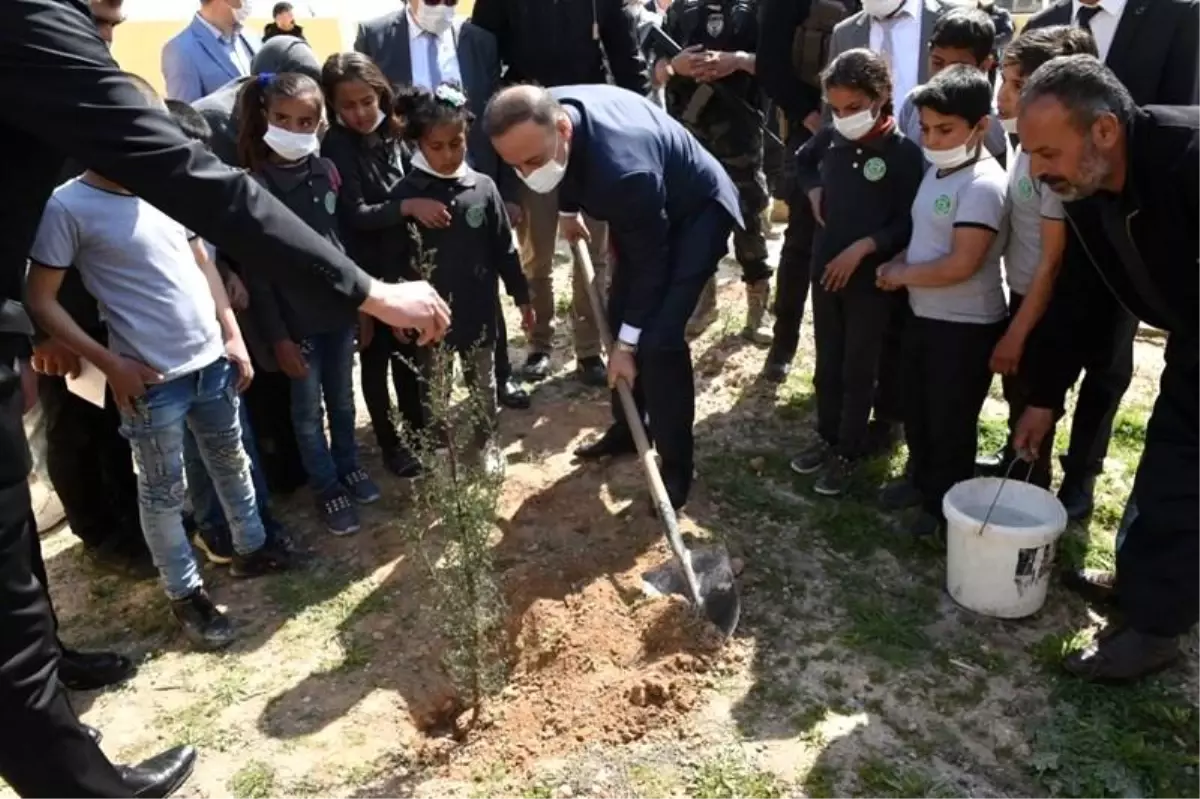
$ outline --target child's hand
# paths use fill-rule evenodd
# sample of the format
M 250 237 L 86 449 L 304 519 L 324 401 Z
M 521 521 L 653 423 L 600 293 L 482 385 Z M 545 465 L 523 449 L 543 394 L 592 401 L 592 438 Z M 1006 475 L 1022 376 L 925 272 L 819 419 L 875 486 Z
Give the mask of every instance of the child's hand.
M 145 394 L 147 385 L 155 384 L 161 382 L 163 376 L 145 364 L 124 356 L 118 356 L 113 366 L 106 370 L 105 375 L 118 406 L 126 413 L 133 414 L 133 401 Z
M 807 195 L 810 203 L 815 221 L 821 226 L 825 227 L 825 222 L 823 218 L 821 209 L 823 197 L 823 190 L 820 186 L 810 190 Z
M 250 356 L 244 341 L 241 337 L 226 341 L 225 346 L 226 356 L 238 373 L 237 390 L 240 394 L 247 389 L 253 380 L 254 372 Z
M 274 353 L 280 368 L 290 379 L 301 379 L 307 376 L 308 372 L 307 363 L 297 343 L 289 339 L 285 339 L 274 344 Z
M 56 338 L 51 337 L 33 346 L 31 365 L 32 369 L 38 373 L 62 377 L 77 377 L 81 371 L 81 362 L 79 357 Z
M 358 319 L 358 351 L 361 352 L 367 349 L 372 343 L 375 331 L 374 320 L 368 315 L 360 313 Z
M 401 215 L 414 218 L 423 225 L 430 228 L 444 228 L 450 225 L 452 218 L 447 206 L 436 200 L 425 198 L 412 198 L 401 201 Z
M 244 311 L 249 307 L 250 301 L 248 292 L 244 284 L 237 275 L 230 273 L 226 282 L 226 291 L 230 302 L 230 306 L 236 311 Z
M 838 291 L 845 287 L 848 281 L 868 253 L 869 245 L 863 242 L 867 240 L 859 240 L 845 249 L 836 257 L 826 265 L 821 282 L 823 287 L 828 291 Z
M 533 329 L 536 323 L 536 315 L 532 306 L 527 304 L 519 307 L 522 318 L 521 327 L 526 333 L 530 333 Z
M 994 349 L 989 362 L 989 366 L 992 372 L 1003 375 L 1012 375 L 1017 373 L 1023 352 L 1024 340 L 1010 332 L 1006 332 Z
M 891 262 L 880 266 L 877 270 L 877 277 L 876 284 L 878 288 L 887 291 L 896 291 L 904 286 L 903 280 L 906 265 L 899 262 Z

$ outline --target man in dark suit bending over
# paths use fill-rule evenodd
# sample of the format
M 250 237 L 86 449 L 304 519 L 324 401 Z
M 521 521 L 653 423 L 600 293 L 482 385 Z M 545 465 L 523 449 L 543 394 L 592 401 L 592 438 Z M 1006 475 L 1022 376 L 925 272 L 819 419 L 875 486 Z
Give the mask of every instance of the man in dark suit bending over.
M 714 274 L 734 224 L 741 224 L 736 190 L 722 167 L 681 125 L 644 97 L 614 87 L 595 85 L 546 88 L 520 85 L 503 90 L 489 102 L 482 122 L 497 151 L 532 191 L 545 194 L 558 190 L 562 232 L 572 241 L 590 237 L 580 212 L 607 223 L 616 260 L 607 313 L 617 338 L 607 369 L 610 387 L 622 378 L 631 384 L 662 460 L 664 481 L 676 509 L 686 503 L 693 475 L 694 386 L 685 326 L 706 281 Z M 584 460 L 634 452 L 634 444 L 618 400 L 613 396 L 614 423 L 599 441 L 576 452 Z

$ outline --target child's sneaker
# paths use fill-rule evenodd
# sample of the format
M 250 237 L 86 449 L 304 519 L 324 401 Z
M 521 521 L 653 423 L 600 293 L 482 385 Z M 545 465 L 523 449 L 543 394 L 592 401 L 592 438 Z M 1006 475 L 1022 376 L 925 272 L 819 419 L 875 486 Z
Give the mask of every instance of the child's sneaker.
M 396 476 L 403 479 L 410 479 L 420 476 L 423 471 L 423 467 L 419 459 L 406 447 L 402 446 L 394 450 L 383 452 L 383 462 L 386 468 Z
M 232 643 L 236 636 L 230 622 L 213 603 L 204 588 L 199 588 L 183 599 L 171 600 L 171 611 L 173 616 L 180 625 L 186 637 L 201 650 L 210 651 L 223 648 Z
M 796 473 L 802 475 L 808 475 L 820 470 L 829 457 L 831 448 L 827 442 L 820 439 L 790 461 L 790 468 Z
M 357 509 L 345 492 L 339 487 L 334 487 L 325 493 L 319 503 L 318 507 L 327 528 L 333 535 L 338 536 L 350 535 L 359 531 L 360 525 Z
M 381 498 L 381 492 L 377 485 L 373 482 L 364 469 L 358 468 L 342 476 L 341 483 L 350 497 L 360 504 L 365 505 L 374 503 Z
M 833 456 L 826 459 L 814 484 L 813 489 L 818 495 L 829 497 L 836 497 L 841 495 L 847 488 L 853 473 L 853 463 L 842 456 Z
M 238 578 L 250 578 L 289 570 L 293 565 L 293 558 L 291 553 L 281 542 L 268 537 L 261 548 L 244 555 L 235 552 L 230 569 L 231 576 Z

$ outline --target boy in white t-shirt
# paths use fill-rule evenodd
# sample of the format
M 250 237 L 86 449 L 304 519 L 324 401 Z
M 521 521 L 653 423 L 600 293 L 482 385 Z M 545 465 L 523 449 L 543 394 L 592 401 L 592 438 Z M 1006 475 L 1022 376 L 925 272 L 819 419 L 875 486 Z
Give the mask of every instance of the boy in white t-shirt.
M 172 612 L 190 640 L 200 648 L 213 649 L 230 644 L 234 637 L 232 626 L 207 595 L 182 523 L 184 488 L 184 429 L 194 433 L 233 533 L 235 552 L 230 574 L 245 578 L 288 568 L 290 553 L 265 535 L 238 420 L 239 392 L 253 378 L 249 357 L 223 285 L 201 242 L 156 208 L 91 170 L 59 187 L 48 201 L 31 251 L 27 293 L 30 307 L 44 329 L 103 371 L 121 413 L 123 435 L 129 439 L 138 469 L 138 494 L 143 533 L 171 603 Z M 67 269 L 77 268 L 89 293 L 96 297 L 109 332 L 108 348 L 96 341 L 73 320 L 56 298 Z M 139 79 L 133 80 L 150 103 L 163 106 L 153 89 Z
M 906 324 L 904 348 L 905 434 L 909 449 L 911 480 L 919 495 L 922 511 L 912 531 L 916 535 L 934 535 L 944 519 L 941 508 L 943 494 L 956 483 L 973 477 L 979 414 L 991 383 L 989 358 L 1006 325 L 1007 313 L 1000 264 L 1005 222 L 1006 173 L 983 147 L 993 95 L 985 73 L 969 66 L 950 66 L 911 94 L 920 114 L 924 154 L 932 166 L 926 173 L 912 207 L 913 230 L 908 250 L 899 258 L 878 268 L 878 285 L 888 290 L 907 288 L 912 316 Z
M 991 357 L 991 370 L 1003 376 L 1005 397 L 1009 405 L 1010 440 L 1001 453 L 979 460 L 981 472 L 1000 476 L 1008 471 L 1017 455 L 1011 447 L 1011 435 L 1025 407 L 1028 392 L 1020 367 L 1026 344 L 1049 303 L 1061 263 L 1067 235 L 1065 213 L 1060 199 L 1030 173 L 1030 156 L 1021 149 L 1010 168 L 1007 200 L 1009 211 L 1008 241 L 1004 253 L 1005 274 L 1009 288 L 1010 324 Z M 1019 97 L 1026 78 L 1045 62 L 1059 56 L 1082 54 L 1097 55 L 1095 41 L 1086 29 L 1073 26 L 1054 26 L 1026 31 L 1009 45 L 1002 62 L 1002 81 L 997 99 L 1003 126 L 1015 133 Z M 1053 435 L 1047 435 L 1029 473 L 1030 482 L 1048 489 L 1051 483 Z M 1016 466 L 1018 476 L 1024 476 L 1026 467 Z

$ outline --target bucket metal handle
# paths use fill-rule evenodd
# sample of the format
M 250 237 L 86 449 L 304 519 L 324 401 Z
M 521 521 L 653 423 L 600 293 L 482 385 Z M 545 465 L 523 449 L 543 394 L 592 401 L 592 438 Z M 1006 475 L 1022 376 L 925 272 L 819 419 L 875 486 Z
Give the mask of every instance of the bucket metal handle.
M 987 525 L 1007 483 L 1011 477 L 1013 471 L 1017 464 L 1024 460 L 1021 458 L 1014 458 L 1011 462 L 1002 479 L 995 495 L 986 512 L 984 519 L 979 528 L 977 535 L 982 536 Z M 1032 475 L 1032 470 L 1036 464 L 1036 460 L 1029 460 L 1026 475 L 1021 482 L 1028 482 Z

